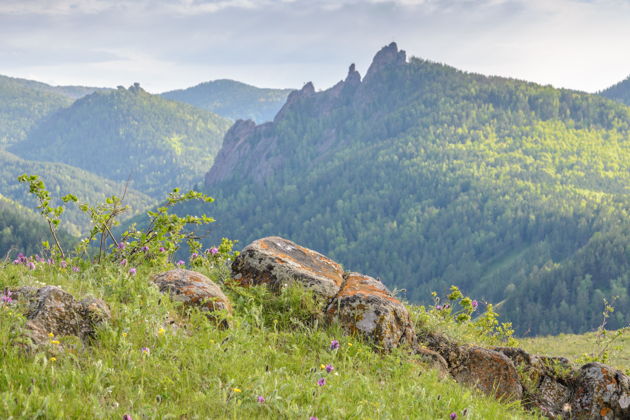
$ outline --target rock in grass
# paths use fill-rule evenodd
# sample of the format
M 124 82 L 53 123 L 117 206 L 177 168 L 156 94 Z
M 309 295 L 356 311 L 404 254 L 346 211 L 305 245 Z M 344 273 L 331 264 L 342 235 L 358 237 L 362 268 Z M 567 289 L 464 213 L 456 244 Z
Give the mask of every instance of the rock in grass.
M 630 419 L 630 378 L 614 368 L 598 363 L 589 363 L 579 369 L 576 386 L 571 403 L 571 412 L 572 418 L 583 419 Z
M 312 250 L 300 246 L 286 239 L 278 237 L 266 237 L 253 242 L 243 249 L 232 265 L 232 278 L 244 286 L 266 284 L 274 291 L 278 292 L 286 285 L 297 282 L 314 292 L 316 296 L 327 300 L 333 297 L 338 293 L 343 282 L 343 270 L 339 264 L 324 256 Z
M 341 289 L 326 309 L 326 315 L 329 322 L 337 321 L 349 333 L 360 333 L 373 341 L 383 349 L 388 350 L 398 346 L 403 342 L 411 343 L 416 339 L 408 311 L 400 301 L 394 298 L 382 282 L 371 277 L 357 273 L 347 273 Z
M 183 269 L 176 269 L 155 275 L 152 280 L 158 287 L 160 292 L 169 294 L 173 300 L 182 302 L 186 305 L 199 307 L 201 310 L 210 312 L 223 311 L 232 312 L 232 307 L 230 301 L 221 290 L 219 286 L 205 276 L 197 272 Z
M 39 289 L 28 287 L 21 288 L 14 291 L 14 295 L 20 300 L 24 299 L 28 304 L 28 309 L 26 315 L 27 320 L 26 327 L 28 331 L 27 335 L 36 344 L 44 344 L 50 341 L 50 332 L 56 337 L 67 336 L 76 336 L 85 341 L 94 337 L 96 326 L 109 320 L 111 316 L 108 305 L 101 300 L 90 297 L 79 302 L 69 293 L 56 286 L 46 286 Z

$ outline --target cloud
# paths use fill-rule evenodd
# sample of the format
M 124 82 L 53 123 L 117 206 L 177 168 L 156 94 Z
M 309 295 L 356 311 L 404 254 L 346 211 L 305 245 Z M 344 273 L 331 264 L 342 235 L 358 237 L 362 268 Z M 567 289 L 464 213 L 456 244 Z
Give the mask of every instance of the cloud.
M 198 0 L 1 0 L 0 5 L 0 73 L 32 77 L 50 82 L 118 85 L 138 81 L 154 90 L 165 90 L 223 77 L 234 78 L 259 85 L 300 87 L 304 81 L 313 80 L 318 87 L 325 88 L 344 77 L 348 65 L 354 61 L 364 73 L 377 49 L 394 40 L 411 55 L 449 64 L 465 70 L 527 79 L 542 83 L 593 91 L 623 79 L 630 71 L 630 57 L 625 52 L 630 33 L 630 2 L 625 0 Z

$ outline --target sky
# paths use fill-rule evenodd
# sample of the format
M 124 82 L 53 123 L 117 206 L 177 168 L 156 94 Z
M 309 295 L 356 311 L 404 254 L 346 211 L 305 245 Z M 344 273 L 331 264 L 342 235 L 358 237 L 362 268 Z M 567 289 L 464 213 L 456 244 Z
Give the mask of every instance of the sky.
M 0 74 L 36 80 L 56 85 L 127 86 L 137 81 L 147 90 L 155 93 L 192 86 L 205 81 L 228 78 L 264 87 L 300 88 L 306 81 L 313 81 L 317 89 L 325 89 L 344 78 L 352 62 L 363 75 L 377 50 L 393 41 L 410 56 L 448 64 L 463 70 L 490 75 L 500 75 L 589 92 L 599 91 L 630 76 L 630 0 L 0 0 Z

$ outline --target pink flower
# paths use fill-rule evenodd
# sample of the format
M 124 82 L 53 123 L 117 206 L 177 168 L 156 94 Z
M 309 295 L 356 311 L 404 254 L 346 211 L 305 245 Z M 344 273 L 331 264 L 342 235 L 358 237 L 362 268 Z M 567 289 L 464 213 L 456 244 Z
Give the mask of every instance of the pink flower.
M 262 404 L 265 403 L 266 400 L 265 399 L 263 396 L 258 396 L 257 399 L 258 403 Z
M 124 259 L 120 261 L 120 265 L 122 266 L 126 266 L 128 262 L 127 259 Z
M 149 355 L 150 353 L 150 349 L 147 347 L 142 347 L 141 350 L 142 353 L 146 355 Z
M 332 340 L 330 345 L 330 349 L 333 350 L 335 350 L 339 348 L 340 346 L 339 341 L 337 340 Z
M 180 260 L 175 264 L 178 266 L 184 266 L 185 264 L 186 263 L 182 260 Z
M 317 385 L 320 386 L 320 387 L 325 385 L 326 384 L 326 380 L 325 378 L 321 378 L 317 381 Z
M 73 266 L 72 269 L 73 272 L 78 272 L 80 271 L 79 267 L 75 266 Z
M 476 309 L 478 306 L 478 302 L 477 300 L 473 300 L 471 303 L 473 309 Z
M 67 268 L 67 262 L 62 260 L 60 263 L 60 267 L 63 268 Z
M 133 267 L 129 269 L 129 275 L 134 276 L 135 276 L 137 272 L 136 268 L 133 268 Z
M 27 267 L 31 270 L 35 270 L 36 267 L 34 262 L 30 261 L 32 262 L 28 262 Z
M 214 247 L 210 249 L 210 253 L 213 255 L 217 254 L 218 252 L 218 248 Z

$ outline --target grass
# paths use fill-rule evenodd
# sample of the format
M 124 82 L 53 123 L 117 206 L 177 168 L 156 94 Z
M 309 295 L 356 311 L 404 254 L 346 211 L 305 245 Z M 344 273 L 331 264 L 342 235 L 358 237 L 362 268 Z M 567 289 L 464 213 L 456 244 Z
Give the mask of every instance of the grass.
M 562 334 L 555 336 L 549 336 L 519 339 L 519 343 L 522 348 L 532 353 L 554 356 L 561 356 L 566 357 L 573 361 L 578 359 L 585 355 L 597 355 L 600 351 L 600 347 L 597 343 L 596 331 L 583 334 Z M 606 363 L 630 374 L 630 333 L 626 332 L 613 341 L 609 348 L 609 358 Z M 607 337 L 612 337 L 615 332 L 610 330 Z
M 226 419 L 265 418 L 309 419 L 312 415 L 322 419 L 448 419 L 452 411 L 466 419 L 521 419 L 538 417 L 522 410 L 517 403 L 504 404 L 440 376 L 404 348 L 387 354 L 375 353 L 367 343 L 356 337 L 344 336 L 337 325 L 325 327 L 310 319 L 320 308 L 309 294 L 300 289 L 288 288 L 279 296 L 271 296 L 263 286 L 244 289 L 224 283 L 227 277 L 226 269 L 208 268 L 199 270 L 220 284 L 234 304 L 234 315 L 229 318 L 230 328 L 223 330 L 197 310 L 186 310 L 158 292 L 149 282 L 149 276 L 165 268 L 139 267 L 137 276 L 130 276 L 126 269 L 113 265 L 100 267 L 83 265 L 80 273 L 43 264 L 31 272 L 25 266 L 0 265 L 0 289 L 24 285 L 58 284 L 78 298 L 91 294 L 105 300 L 112 309 L 112 321 L 99 329 L 96 341 L 87 346 L 70 337 L 56 337 L 61 344 L 50 344 L 34 353 L 25 353 L 16 346 L 24 320 L 19 306 L 0 304 L 0 418 L 56 419 L 121 418 L 125 413 L 139 419 Z M 338 350 L 330 350 L 330 342 L 336 339 L 342 344 Z M 334 365 L 334 371 L 327 373 L 321 366 Z M 316 384 L 322 377 L 327 381 L 323 387 Z M 266 400 L 258 403 L 259 395 Z

